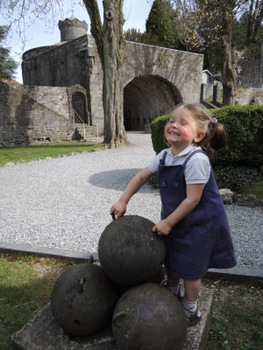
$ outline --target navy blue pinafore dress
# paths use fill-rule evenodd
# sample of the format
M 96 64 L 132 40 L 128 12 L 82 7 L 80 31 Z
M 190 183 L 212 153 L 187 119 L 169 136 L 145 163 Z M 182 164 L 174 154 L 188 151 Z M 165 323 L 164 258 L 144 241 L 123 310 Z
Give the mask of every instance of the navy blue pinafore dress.
M 216 182 L 212 168 L 210 177 L 204 188 L 200 202 L 198 204 L 190 214 L 173 227 L 171 231 L 168 235 L 164 236 L 166 245 L 166 254 L 165 267 L 173 276 L 186 280 L 196 280 L 202 278 L 206 273 L 209 268 L 230 268 L 236 266 L 236 260 L 228 222 L 223 203 Z M 180 204 L 186 197 L 186 185 L 184 171 L 185 166 L 191 157 L 198 152 L 206 153 L 200 150 L 196 150 L 189 155 L 182 165 L 169 166 L 165 166 L 166 151 L 160 161 L 158 173 L 158 181 L 162 204 L 161 218 L 163 219 L 169 216 Z

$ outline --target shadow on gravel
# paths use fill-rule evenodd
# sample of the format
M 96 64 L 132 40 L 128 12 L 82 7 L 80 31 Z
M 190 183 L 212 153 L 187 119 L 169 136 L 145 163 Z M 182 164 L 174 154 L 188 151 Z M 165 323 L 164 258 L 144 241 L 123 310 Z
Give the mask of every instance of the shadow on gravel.
M 118 170 L 108 171 L 97 173 L 92 175 L 88 180 L 93 186 L 95 186 L 107 189 L 118 190 L 123 191 L 132 178 L 142 169 L 137 169 L 131 168 L 133 169 L 122 169 Z M 154 190 L 150 184 L 145 184 L 141 190 L 143 192 L 152 192 L 154 191 L 159 192 L 156 190 Z

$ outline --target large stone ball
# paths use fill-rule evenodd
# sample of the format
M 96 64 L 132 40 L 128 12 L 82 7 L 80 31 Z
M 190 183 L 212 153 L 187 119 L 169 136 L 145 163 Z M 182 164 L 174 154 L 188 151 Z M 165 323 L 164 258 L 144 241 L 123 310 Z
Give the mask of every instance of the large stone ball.
M 165 243 L 163 237 L 152 232 L 154 223 L 147 219 L 136 215 L 127 215 L 112 221 L 104 230 L 99 240 L 98 249 L 98 253 L 100 264 L 107 275 L 117 283 L 131 286 L 143 283 L 149 280 L 159 272 L 165 259 L 166 252 Z
M 113 335 L 116 341 L 117 350 L 132 350 L 136 349 L 151 350 L 177 350 L 182 349 L 187 337 L 187 325 L 184 311 L 179 301 L 169 290 L 154 283 L 146 283 L 139 286 L 136 286 L 126 291 L 119 299 L 115 307 L 112 320 L 112 327 Z
M 105 326 L 111 319 L 113 310 L 118 299 L 118 292 L 115 284 L 104 272 L 101 267 L 90 263 L 84 263 L 75 265 L 66 270 L 58 279 L 54 287 L 51 298 L 51 310 L 54 318 L 61 327 L 68 333 L 74 335 L 88 335 L 96 332 Z

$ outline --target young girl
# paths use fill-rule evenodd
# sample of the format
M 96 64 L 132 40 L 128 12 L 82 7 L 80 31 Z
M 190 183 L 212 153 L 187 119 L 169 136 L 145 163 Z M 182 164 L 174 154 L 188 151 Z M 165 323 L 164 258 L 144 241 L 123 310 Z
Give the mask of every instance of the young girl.
M 153 232 L 164 235 L 167 250 L 165 265 L 170 283 L 170 290 L 179 297 L 180 289 L 180 279 L 184 280 L 185 293 L 182 303 L 186 313 L 186 318 L 189 326 L 194 325 L 202 319 L 197 303 L 201 285 L 201 279 L 206 273 L 209 268 L 230 268 L 236 265 L 236 261 L 228 223 L 222 200 L 218 190 L 209 158 L 215 150 L 225 147 L 226 141 L 226 135 L 223 126 L 210 116 L 208 111 L 200 105 L 180 104 L 175 109 L 164 130 L 165 139 L 170 148 L 163 150 L 153 158 L 149 165 L 137 174 L 129 183 L 119 200 L 112 206 L 110 213 L 120 217 L 126 212 L 126 206 L 131 198 L 154 173 L 158 173 L 158 181 L 162 204 L 161 219 L 153 228 Z

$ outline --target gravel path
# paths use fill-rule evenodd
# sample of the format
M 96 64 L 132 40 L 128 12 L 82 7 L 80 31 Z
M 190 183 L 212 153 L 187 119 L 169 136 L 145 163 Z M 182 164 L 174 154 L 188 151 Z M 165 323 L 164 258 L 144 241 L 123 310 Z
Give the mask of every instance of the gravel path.
M 27 244 L 37 247 L 48 247 L 87 252 L 97 252 L 97 246 L 99 238 L 104 229 L 112 221 L 109 211 L 111 206 L 118 198 L 131 178 L 141 169 L 147 165 L 149 161 L 155 154 L 151 142 L 151 134 L 129 133 L 128 136 L 133 145 L 110 150 L 104 150 L 72 156 L 0 167 L 0 242 L 19 244 Z M 249 268 L 263 268 L 262 254 L 263 230 L 263 210 L 231 205 L 226 207 L 239 266 Z M 147 184 L 133 197 L 129 204 L 127 214 L 135 214 L 143 216 L 155 222 L 159 221 L 160 211 L 160 200 L 158 191 Z

